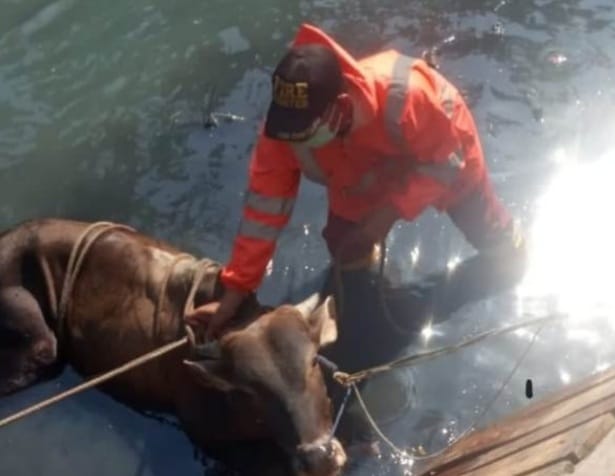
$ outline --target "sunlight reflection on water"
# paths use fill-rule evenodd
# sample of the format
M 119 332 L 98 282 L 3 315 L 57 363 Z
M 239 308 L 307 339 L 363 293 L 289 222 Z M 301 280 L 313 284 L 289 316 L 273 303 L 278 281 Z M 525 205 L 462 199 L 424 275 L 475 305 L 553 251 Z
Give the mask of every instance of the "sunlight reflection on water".
M 611 292 L 612 273 L 615 266 L 615 225 L 608 217 L 612 216 L 612 205 L 615 201 L 615 189 L 611 181 L 615 175 L 615 151 L 610 151 L 598 160 L 590 162 L 580 162 L 560 148 L 554 156 L 560 167 L 537 204 L 535 219 L 529 234 L 530 264 L 525 277 L 518 289 L 520 311 L 528 314 L 561 312 L 566 316 L 565 329 L 566 340 L 582 342 L 599 351 L 600 344 L 605 345 L 600 334 L 600 326 L 614 327 L 610 318 L 615 310 L 615 293 Z M 565 384 L 571 382 L 571 375 L 562 364 L 559 370 L 560 381 Z
M 553 299 L 558 310 L 566 313 L 574 319 L 588 316 L 588 312 L 598 316 L 606 315 L 615 309 L 615 294 L 611 291 L 612 271 L 615 266 L 615 226 L 612 220 L 604 219 L 612 215 L 612 205 L 615 201 L 615 189 L 612 182 L 615 172 L 615 151 L 598 161 L 590 163 L 566 162 L 553 180 L 539 202 L 535 221 L 530 234 L 530 265 L 525 278 L 519 289 L 521 299 L 544 297 Z M 590 236 L 592 245 L 587 244 Z

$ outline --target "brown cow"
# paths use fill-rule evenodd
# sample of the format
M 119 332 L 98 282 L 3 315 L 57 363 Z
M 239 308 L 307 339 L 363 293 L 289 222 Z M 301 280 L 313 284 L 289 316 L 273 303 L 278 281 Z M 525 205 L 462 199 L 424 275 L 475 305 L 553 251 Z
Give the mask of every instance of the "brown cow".
M 199 305 L 217 299 L 222 292 L 218 279 L 219 265 L 210 261 L 200 262 L 165 243 L 126 229 L 103 229 L 100 236 L 92 238 L 90 223 L 49 219 L 26 222 L 0 235 L 0 395 L 17 391 L 48 376 L 67 362 L 84 376 L 104 372 L 180 337 L 184 332 L 183 319 L 184 305 L 199 268 L 204 272 L 194 296 L 194 304 Z M 311 303 L 266 310 L 252 296 L 241 309 L 235 325 L 201 361 L 184 362 L 191 355 L 187 346 L 116 378 L 103 386 L 103 390 L 135 408 L 169 412 L 176 415 L 194 444 L 206 449 L 221 442 L 271 438 L 285 449 L 296 475 L 324 476 L 338 474 L 345 462 L 345 454 L 338 440 L 329 438 L 332 422 L 330 405 L 321 371 L 315 357 L 320 346 L 334 338 L 329 301 L 316 307 Z M 76 268 L 74 285 L 66 281 L 71 253 L 77 245 L 86 248 L 82 262 Z

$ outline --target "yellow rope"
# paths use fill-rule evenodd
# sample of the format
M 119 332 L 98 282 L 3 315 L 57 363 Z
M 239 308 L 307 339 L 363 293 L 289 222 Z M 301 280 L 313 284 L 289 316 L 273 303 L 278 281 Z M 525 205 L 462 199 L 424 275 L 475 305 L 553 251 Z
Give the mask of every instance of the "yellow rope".
M 16 421 L 74 395 L 96 386 L 130 370 L 151 361 L 183 346 L 188 342 L 187 336 L 161 347 L 130 361 L 123 365 L 74 387 L 70 389 L 29 407 L 10 416 L 4 419 L 0 420 L 0 428 Z
M 383 441 L 397 454 L 402 456 L 406 456 L 408 454 L 406 452 L 400 449 L 382 432 L 374 419 L 369 412 L 365 403 L 355 382 L 351 384 L 351 385 L 357 399 L 362 409 L 370 424 L 374 430 Z
M 492 336 L 505 334 L 523 328 L 535 325 L 541 326 L 534 336 L 534 341 L 538 334 L 548 322 L 563 319 L 563 314 L 554 314 L 541 318 L 528 320 L 511 326 L 484 332 L 472 338 L 465 340 L 458 344 L 399 358 L 381 365 L 371 367 L 352 373 L 337 371 L 333 372 L 333 378 L 341 385 L 353 389 L 359 403 L 369 423 L 377 434 L 394 452 L 403 457 L 407 456 L 406 452 L 399 449 L 380 429 L 368 410 L 357 386 L 358 383 L 375 375 L 393 370 L 397 368 L 410 367 L 429 360 L 452 353 Z M 381 302 L 386 319 L 393 328 L 402 335 L 409 335 L 408 330 L 401 327 L 393 318 L 386 303 L 383 288 L 383 279 L 386 254 L 386 244 L 383 239 L 380 244 L 378 296 Z M 339 314 L 343 316 L 344 298 L 342 274 L 341 251 L 341 246 L 334 259 L 334 274 L 337 288 L 336 299 L 338 303 Z M 523 358 L 517 364 L 507 380 L 511 379 Z M 474 424 L 460 435 L 459 439 L 474 428 Z M 495 400 L 484 408 L 483 415 Z M 505 382 L 497 396 L 502 391 L 506 384 Z M 426 459 L 434 455 L 429 455 L 420 459 Z
M 400 368 L 415 366 L 426 361 L 455 352 L 487 338 L 513 332 L 522 328 L 538 325 L 543 325 L 549 322 L 563 319 L 565 316 L 561 314 L 554 314 L 545 317 L 528 320 L 503 328 L 486 331 L 463 341 L 457 344 L 411 355 L 402 357 L 384 364 L 371 367 L 352 373 L 347 373 L 340 371 L 334 372 L 334 377 L 337 382 L 345 386 L 351 385 L 357 383 L 374 375 Z
M 176 266 L 180 262 L 186 259 L 192 259 L 194 258 L 190 255 L 182 253 L 174 257 L 166 272 L 160 287 L 154 313 L 152 335 L 154 342 L 160 338 L 160 316 L 166 295 L 166 288 Z
M 66 313 L 70 297 L 78 274 L 81 268 L 84 259 L 92 244 L 101 236 L 105 233 L 115 229 L 119 229 L 134 232 L 133 228 L 123 225 L 116 224 L 108 222 L 96 222 L 87 227 L 78 238 L 71 251 L 65 274 L 63 285 L 61 290 L 60 301 L 58 305 L 53 307 L 57 309 L 56 322 L 56 335 L 59 346 L 63 340 Z M 89 235 L 94 232 L 92 236 Z
M 105 373 L 91 379 L 70 389 L 29 407 L 1 420 L 0 421 L 0 428 L 79 393 L 94 387 L 180 348 L 189 342 L 189 337 L 185 336 L 175 341 L 153 350 Z M 69 262 L 70 279 L 65 277 L 65 286 L 62 290 L 64 313 L 68 299 L 69 291 L 72 287 L 84 257 L 92 244 L 99 236 L 114 227 L 133 230 L 127 227 L 100 222 L 89 226 L 79 238 L 73 248 Z M 184 315 L 194 308 L 194 300 L 200 284 L 206 272 L 214 264 L 208 260 L 202 260 L 198 263 L 193 275 L 191 288 L 187 296 L 184 306 Z M 162 283 L 154 317 L 157 319 L 162 301 L 161 295 L 165 294 L 170 274 L 177 263 L 188 255 L 178 255 L 173 261 Z M 81 246 L 86 240 L 90 232 L 104 224 L 104 229 L 98 231 L 80 251 Z M 155 329 L 159 328 L 156 322 Z

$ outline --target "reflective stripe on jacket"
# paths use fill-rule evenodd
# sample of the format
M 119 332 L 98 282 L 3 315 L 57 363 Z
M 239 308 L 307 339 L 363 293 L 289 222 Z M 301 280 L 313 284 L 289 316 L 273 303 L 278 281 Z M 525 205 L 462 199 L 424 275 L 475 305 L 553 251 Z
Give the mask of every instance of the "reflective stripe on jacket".
M 444 211 L 477 184 L 485 172 L 482 151 L 472 116 L 456 88 L 422 60 L 408 57 L 391 50 L 357 61 L 327 35 L 313 26 L 302 25 L 294 44 L 318 43 L 330 46 L 337 54 L 347 81 L 361 100 L 361 115 L 369 120 L 342 139 L 336 139 L 315 151 L 270 139 L 260 134 L 252 154 L 243 216 L 229 262 L 221 274 L 225 285 L 245 290 L 253 290 L 260 284 L 268 262 L 273 255 L 277 238 L 290 218 L 301 174 L 326 186 L 331 212 L 347 220 L 358 222 L 384 204 L 393 204 L 404 219 L 413 219 L 430 205 Z

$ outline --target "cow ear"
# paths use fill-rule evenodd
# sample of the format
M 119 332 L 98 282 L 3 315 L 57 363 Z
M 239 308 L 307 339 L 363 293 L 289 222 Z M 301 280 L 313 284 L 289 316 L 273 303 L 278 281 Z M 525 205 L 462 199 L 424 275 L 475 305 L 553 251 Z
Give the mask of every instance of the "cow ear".
M 183 362 L 191 376 L 200 384 L 208 388 L 215 389 L 224 392 L 228 392 L 234 389 L 234 385 L 221 375 L 220 367 L 220 363 L 216 361 L 206 360 L 195 361 L 191 360 L 184 360 Z
M 314 306 L 316 297 L 312 296 L 309 299 L 295 307 L 301 312 L 308 325 L 312 339 L 319 347 L 325 346 L 336 341 L 337 337 L 337 327 L 335 307 L 335 302 L 332 296 L 328 296 L 325 300 Z

